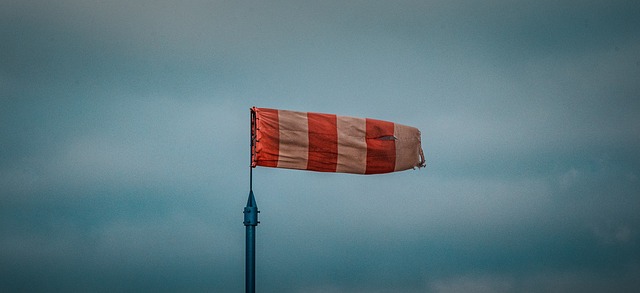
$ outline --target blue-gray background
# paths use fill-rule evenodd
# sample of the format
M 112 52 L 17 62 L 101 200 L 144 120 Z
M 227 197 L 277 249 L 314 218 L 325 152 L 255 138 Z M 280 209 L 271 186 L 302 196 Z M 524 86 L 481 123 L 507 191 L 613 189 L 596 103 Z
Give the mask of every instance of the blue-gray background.
M 378 118 L 421 128 L 428 168 L 385 175 L 364 176 L 256 168 L 254 186 L 259 207 L 257 286 L 260 292 L 630 292 L 640 287 L 640 7 L 635 1 L 50 1 L 3 0 L 0 9 L 0 291 L 70 292 L 157 291 L 198 292 L 242 292 L 244 288 L 244 227 L 241 221 L 249 184 L 249 107 L 254 106 Z

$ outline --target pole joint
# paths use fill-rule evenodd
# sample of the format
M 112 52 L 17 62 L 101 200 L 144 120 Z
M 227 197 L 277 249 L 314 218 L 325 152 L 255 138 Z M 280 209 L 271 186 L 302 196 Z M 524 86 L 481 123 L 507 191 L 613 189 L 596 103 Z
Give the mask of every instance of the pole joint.
M 244 220 L 243 224 L 246 226 L 256 226 L 260 223 L 258 220 L 258 215 L 259 211 L 252 191 L 251 190 L 249 196 L 248 200 L 247 205 L 244 209 L 243 214 L 244 212 Z

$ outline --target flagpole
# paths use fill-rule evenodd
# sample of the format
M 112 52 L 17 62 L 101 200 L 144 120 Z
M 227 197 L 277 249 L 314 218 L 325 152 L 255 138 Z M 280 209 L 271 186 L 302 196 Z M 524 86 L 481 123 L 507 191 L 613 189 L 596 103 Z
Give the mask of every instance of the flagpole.
M 245 293 L 255 293 L 255 251 L 256 227 L 259 223 L 258 218 L 258 209 L 252 189 L 252 169 L 253 171 L 252 163 L 250 163 L 250 191 L 246 206 L 243 211 L 244 215 L 244 224 L 246 228 L 245 261 Z M 252 123 L 251 128 L 251 152 L 253 157 L 254 138 L 255 132 L 255 113 L 251 111 L 251 118 Z
M 259 223 L 257 214 L 259 213 L 253 192 L 250 191 L 247 205 L 244 209 L 244 224 L 246 227 L 246 253 L 245 260 L 246 258 L 245 269 L 245 293 L 255 293 L 255 251 L 256 231 L 256 227 Z

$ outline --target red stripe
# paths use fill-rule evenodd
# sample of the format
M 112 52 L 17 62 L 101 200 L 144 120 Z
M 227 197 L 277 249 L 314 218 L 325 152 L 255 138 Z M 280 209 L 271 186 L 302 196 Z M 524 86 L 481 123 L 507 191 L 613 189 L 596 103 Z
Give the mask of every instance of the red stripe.
M 307 170 L 327 172 L 335 172 L 336 170 L 338 155 L 337 130 L 337 120 L 336 115 L 331 114 L 309 113 L 307 115 L 308 119 L 309 147 L 308 153 Z
M 256 149 L 256 142 L 255 140 L 257 135 L 256 130 L 256 107 L 254 107 L 250 109 L 251 113 L 251 140 L 252 138 L 251 145 L 251 166 L 252 168 L 257 166 L 257 160 L 255 151 Z
M 257 131 L 256 156 L 257 165 L 267 167 L 277 167 L 279 154 L 279 125 L 278 110 L 263 108 L 256 108 L 257 127 L 258 127 Z
M 394 136 L 394 123 L 390 122 L 367 118 L 366 123 L 367 163 L 365 174 L 373 174 L 393 172 L 395 168 L 396 152 Z

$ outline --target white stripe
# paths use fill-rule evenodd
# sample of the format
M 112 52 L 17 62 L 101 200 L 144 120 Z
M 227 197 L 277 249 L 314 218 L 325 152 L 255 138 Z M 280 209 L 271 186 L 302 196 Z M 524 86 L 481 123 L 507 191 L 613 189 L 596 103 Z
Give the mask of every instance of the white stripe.
M 278 110 L 279 122 L 279 147 L 278 168 L 305 169 L 307 168 L 308 153 L 308 146 L 309 142 L 308 135 L 308 121 L 306 112 L 300 112 L 284 110 Z
M 410 169 L 420 165 L 420 151 L 421 147 L 420 140 L 420 131 L 416 128 L 395 123 L 394 124 L 394 132 L 396 147 L 395 171 L 400 171 Z
M 338 155 L 336 172 L 352 173 L 359 174 L 364 174 L 366 170 L 367 148 L 366 139 L 366 121 L 364 118 L 360 118 L 337 116 L 337 131 Z

